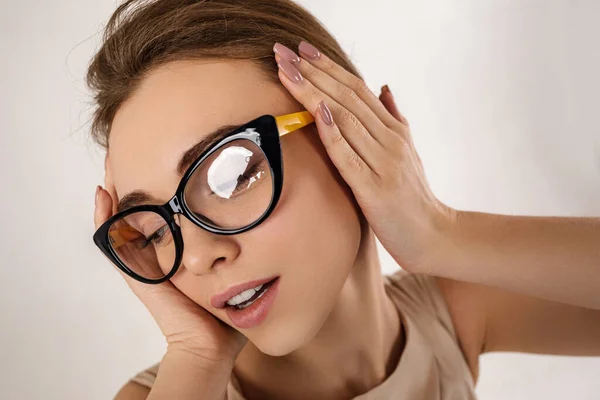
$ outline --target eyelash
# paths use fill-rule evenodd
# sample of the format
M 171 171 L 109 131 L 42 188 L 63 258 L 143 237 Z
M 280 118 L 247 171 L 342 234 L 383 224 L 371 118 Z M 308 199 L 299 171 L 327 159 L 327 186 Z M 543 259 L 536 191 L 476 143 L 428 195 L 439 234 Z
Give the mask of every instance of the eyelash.
M 169 230 L 169 226 L 165 225 L 164 226 L 157 230 L 139 244 L 138 248 L 140 249 L 144 249 L 150 245 L 153 241 L 156 244 L 160 244 L 162 240 L 164 240 L 165 236 L 164 233 Z
M 250 168 L 241 176 L 243 178 L 238 182 L 241 183 L 245 183 L 259 170 L 258 165 L 259 167 L 259 163 L 256 163 Z
M 239 186 L 239 184 L 242 184 L 248 182 L 253 175 L 260 170 L 259 165 L 260 167 L 261 162 L 258 162 L 244 172 L 244 174 L 240 175 L 237 182 Z M 218 195 L 211 191 L 208 196 L 214 196 L 219 197 Z M 236 193 L 240 191 L 241 190 L 237 190 Z

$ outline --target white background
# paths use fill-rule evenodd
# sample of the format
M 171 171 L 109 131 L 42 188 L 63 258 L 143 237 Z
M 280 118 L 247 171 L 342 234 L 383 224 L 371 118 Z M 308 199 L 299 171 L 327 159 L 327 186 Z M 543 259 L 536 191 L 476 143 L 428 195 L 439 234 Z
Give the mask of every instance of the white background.
M 434 192 L 450 206 L 468 210 L 535 215 L 600 215 L 600 136 L 596 110 L 600 88 L 600 2 L 593 0 L 513 0 L 393 1 L 305 0 L 301 2 L 317 15 L 342 43 L 374 90 L 388 83 L 412 125 L 414 138 Z M 94 188 L 102 182 L 102 155 L 87 139 L 90 102 L 81 78 L 99 40 L 98 32 L 117 4 L 112 0 L 86 0 L 26 1 L 2 0 L 0 15 L 0 248 L 2 256 L 0 287 L 0 399 L 109 399 L 130 376 L 160 359 L 165 344 L 149 314 L 91 242 Z M 478 391 L 482 399 L 597 399 L 600 392 L 600 359 L 495 354 L 483 356 Z M 388 255 L 382 253 L 386 274 L 396 268 Z

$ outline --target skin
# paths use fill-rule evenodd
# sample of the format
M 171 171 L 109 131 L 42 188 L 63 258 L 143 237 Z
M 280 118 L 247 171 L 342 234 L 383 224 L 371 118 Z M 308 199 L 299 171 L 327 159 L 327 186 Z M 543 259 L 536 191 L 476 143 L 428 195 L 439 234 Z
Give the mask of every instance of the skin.
M 313 124 L 282 138 L 284 169 L 284 187 L 278 205 L 270 217 L 259 226 L 240 235 L 221 236 L 202 230 L 185 219 L 181 220 L 185 249 L 182 267 L 172 279 L 173 285 L 189 298 L 225 323 L 233 327 L 224 311 L 212 307 L 209 302 L 210 297 L 235 284 L 276 274 L 281 277 L 278 296 L 265 321 L 255 328 L 240 330 L 249 341 L 235 362 L 235 372 L 249 396 L 285 398 L 310 397 L 312 392 L 343 398 L 355 396 L 383 381 L 397 363 L 402 343 L 399 314 L 385 293 L 373 233 L 364 219 L 351 193 L 327 155 Z M 119 110 L 114 120 L 109 143 L 110 153 L 106 167 L 111 170 L 117 198 L 139 188 L 147 191 L 162 203 L 170 198 L 181 178 L 176 171 L 178 157 L 205 134 L 224 123 L 243 123 L 264 114 L 281 115 L 302 110 L 302 106 L 280 85 L 266 79 L 255 65 L 248 61 L 223 62 L 187 61 L 171 63 L 150 73 L 135 93 Z M 311 381 L 310 389 L 300 383 Z
M 282 201 L 269 221 L 254 230 L 232 237 L 216 237 L 183 222 L 184 239 L 211 251 L 187 250 L 184 271 L 173 279 L 173 285 L 150 288 L 128 283 L 153 314 L 170 344 L 150 398 L 188 398 L 203 389 L 220 398 L 232 367 L 247 398 L 315 398 L 348 398 L 367 391 L 388 376 L 401 353 L 404 343 L 399 317 L 384 293 L 374 241 L 374 232 L 395 260 L 410 272 L 434 275 L 451 314 L 461 349 L 476 381 L 479 355 L 489 351 L 512 351 L 572 355 L 600 355 L 600 318 L 598 289 L 600 218 L 577 218 L 510 216 L 453 210 L 439 202 L 429 189 L 405 119 L 398 113 L 389 94 L 376 98 L 363 83 L 323 56 L 317 60 L 296 59 L 296 67 L 307 79 L 297 81 L 289 80 L 290 66 L 279 56 L 281 86 L 260 79 L 260 73 L 249 64 L 227 62 L 210 69 L 211 63 L 176 63 L 151 73 L 134 96 L 119 110 L 111 138 L 111 154 L 107 161 L 107 185 L 113 201 L 126 192 L 144 187 L 164 203 L 170 197 L 179 179 L 174 172 L 177 157 L 201 135 L 221 123 L 245 122 L 263 113 L 283 114 L 304 108 L 314 111 L 322 99 L 330 106 L 335 124 L 328 127 L 321 116 L 315 117 L 318 133 L 312 126 L 283 139 L 286 180 Z M 283 285 L 275 306 L 261 327 L 236 334 L 249 340 L 246 344 L 193 307 L 206 307 L 210 295 L 198 296 L 200 289 L 223 289 L 222 285 L 263 277 L 249 274 L 255 270 L 266 274 L 279 273 L 295 283 Z M 111 199 L 106 191 L 100 191 L 95 225 L 105 220 Z M 278 243 L 267 251 L 260 248 L 263 243 Z M 245 278 L 229 283 L 234 272 Z M 233 345 L 242 352 L 222 352 Z M 323 244 L 336 243 L 335 253 Z M 182 330 L 181 319 L 189 326 Z M 227 323 L 217 312 L 212 314 Z M 208 330 L 212 335 L 197 335 Z M 222 359 L 214 354 L 229 354 Z

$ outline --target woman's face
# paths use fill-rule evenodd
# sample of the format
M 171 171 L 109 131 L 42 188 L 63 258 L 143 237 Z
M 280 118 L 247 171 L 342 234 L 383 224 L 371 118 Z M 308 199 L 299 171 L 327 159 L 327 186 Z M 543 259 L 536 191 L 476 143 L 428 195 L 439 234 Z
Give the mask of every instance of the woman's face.
M 315 336 L 333 308 L 357 255 L 361 236 L 359 211 L 350 190 L 341 179 L 321 144 L 315 124 L 281 137 L 284 172 L 284 184 L 280 200 L 271 215 L 258 226 L 241 234 L 227 236 L 214 234 L 197 227 L 184 217 L 180 219 L 185 248 L 181 267 L 172 279 L 173 284 L 187 296 L 221 320 L 241 332 L 266 355 L 284 355 L 299 348 Z M 249 61 L 203 61 L 172 62 L 151 72 L 132 96 L 120 108 L 114 119 L 109 142 L 110 154 L 108 162 L 119 199 L 135 190 L 143 190 L 164 203 L 172 197 L 181 178 L 176 169 L 180 156 L 205 135 L 224 124 L 242 124 L 264 114 L 281 115 L 304 110 L 282 85 L 268 80 L 257 65 Z M 254 328 L 241 329 L 232 324 L 225 310 L 211 307 L 210 298 L 235 284 L 279 275 L 279 290 L 266 318 Z

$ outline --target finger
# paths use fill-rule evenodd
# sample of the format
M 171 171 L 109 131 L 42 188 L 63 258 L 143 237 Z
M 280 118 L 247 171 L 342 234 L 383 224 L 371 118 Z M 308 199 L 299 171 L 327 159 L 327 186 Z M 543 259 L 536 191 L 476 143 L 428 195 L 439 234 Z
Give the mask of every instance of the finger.
M 97 201 L 94 216 L 94 218 L 96 229 L 112 216 L 115 212 L 115 202 L 116 196 L 109 171 L 105 176 L 105 180 L 110 186 L 109 187 L 113 193 L 109 193 L 109 191 L 104 189 L 100 186 L 97 187 Z M 150 290 L 155 290 L 154 286 L 161 286 L 163 291 L 165 285 L 146 285 L 134 279 L 128 275 L 110 260 L 112 264 L 138 296 L 141 294 Z
M 394 98 L 392 94 L 387 85 L 384 85 L 381 90 L 380 99 L 389 112 L 393 115 L 408 128 L 409 124 L 405 117 L 398 111 Z M 409 130 L 406 130 L 404 136 L 407 140 L 410 146 L 412 151 L 416 157 L 420 168 L 422 168 L 422 162 L 418 153 L 417 152 Z
M 317 68 L 328 74 L 336 80 L 352 89 L 386 126 L 393 129 L 397 123 L 396 118 L 390 114 L 386 108 L 381 103 L 378 98 L 368 87 L 364 81 L 337 64 L 328 57 L 306 42 L 302 41 L 298 48 L 300 54 L 304 59 Z
M 361 123 L 366 129 L 382 146 L 387 146 L 393 134 L 381 120 L 353 89 L 335 79 L 330 75 L 317 68 L 307 61 L 303 59 L 298 58 L 299 61 L 293 64 L 300 72 L 303 77 L 308 80 L 317 88 L 356 116 Z M 288 57 L 294 57 L 292 51 L 277 43 L 274 48 L 284 48 L 289 51 Z M 284 58 L 276 54 L 276 59 Z
M 404 116 L 400 113 L 395 102 L 394 97 L 389 89 L 388 85 L 384 85 L 381 89 L 381 95 L 378 97 L 384 106 L 388 111 L 393 116 L 399 121 L 404 124 L 408 126 L 408 122 Z
M 109 194 L 104 190 L 103 190 L 101 186 L 97 186 L 96 193 L 95 205 L 94 218 L 95 229 L 98 229 L 112 214 L 112 201 Z
M 94 215 L 94 220 L 96 228 L 97 229 L 113 215 L 113 203 L 110 193 L 98 185 L 97 190 L 96 205 Z M 126 281 L 129 286 L 133 289 L 142 285 L 126 274 L 110 260 L 111 263 Z
M 105 157 L 105 187 L 109 194 L 113 202 L 112 211 L 113 209 L 113 214 L 117 212 L 118 200 L 118 196 L 114 184 L 110 162 L 109 157 L 108 151 Z
M 324 101 L 327 105 L 337 126 L 331 133 L 331 139 L 339 149 L 332 156 L 349 155 L 355 166 L 359 166 L 365 172 L 369 170 L 373 172 L 379 170 L 380 164 L 385 158 L 385 150 L 365 128 L 355 115 L 317 88 L 309 81 L 301 77 L 300 72 L 290 63 L 286 60 L 279 58 L 279 76 L 282 83 L 295 98 L 310 112 L 315 116 L 320 102 Z M 337 158 L 331 160 L 339 167 Z M 298 77 L 298 81 L 293 77 Z
M 322 101 L 318 104 L 315 116 L 315 121 L 320 138 L 329 156 L 345 181 L 349 184 L 353 191 L 359 190 L 366 187 L 367 182 L 371 182 L 375 176 L 379 176 L 376 171 L 372 170 L 352 148 L 347 143 L 334 120 L 334 117 L 324 101 Z
M 405 117 L 400 113 L 395 102 L 394 96 L 392 94 L 387 85 L 384 85 L 381 90 L 381 93 L 379 97 L 382 103 L 390 113 L 402 123 L 406 127 L 400 131 L 403 137 L 408 141 L 412 143 L 412 139 L 409 128 L 409 124 Z

